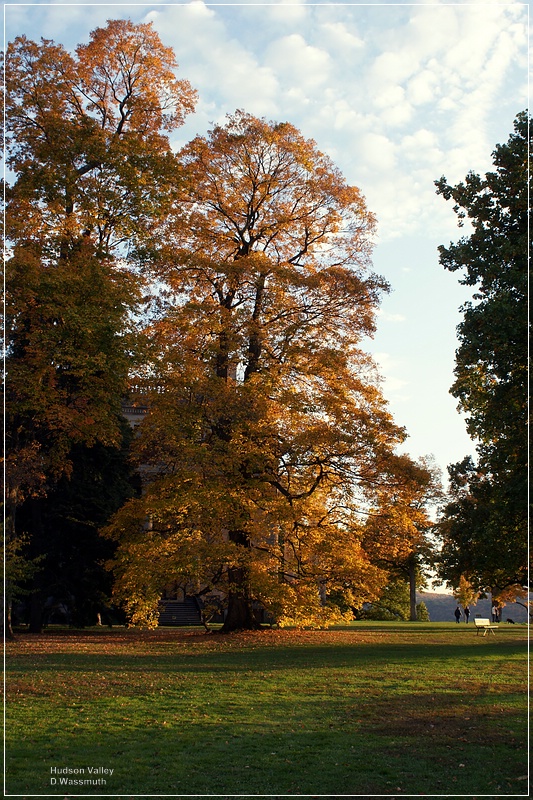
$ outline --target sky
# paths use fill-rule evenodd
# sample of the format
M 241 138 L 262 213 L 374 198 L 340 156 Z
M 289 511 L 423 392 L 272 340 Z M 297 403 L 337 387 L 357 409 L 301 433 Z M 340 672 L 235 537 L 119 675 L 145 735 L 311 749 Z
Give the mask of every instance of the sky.
M 275 121 L 292 123 L 334 160 L 351 185 L 358 185 L 379 222 L 373 268 L 390 282 L 392 290 L 382 301 L 375 338 L 364 344 L 380 366 L 384 393 L 396 422 L 405 427 L 409 436 L 403 449 L 415 458 L 432 454 L 446 477 L 446 466 L 476 451 L 450 393 L 461 306 L 472 293 L 458 283 L 459 274 L 446 272 L 439 264 L 437 248 L 468 234 L 468 228 L 459 229 L 451 203 L 436 195 L 434 181 L 445 175 L 451 185 L 463 180 L 470 170 L 480 174 L 491 170 L 494 146 L 508 141 L 516 114 L 528 107 L 528 3 L 455 2 L 381 3 L 242 2 L 238 4 L 194 1 L 168 4 L 52 3 L 12 3 L 4 5 L 5 41 L 23 34 L 32 40 L 51 39 L 72 50 L 108 19 L 128 18 L 135 22 L 152 21 L 164 44 L 173 48 L 179 63 L 178 77 L 188 79 L 200 95 L 196 111 L 171 138 L 176 149 L 238 109 Z

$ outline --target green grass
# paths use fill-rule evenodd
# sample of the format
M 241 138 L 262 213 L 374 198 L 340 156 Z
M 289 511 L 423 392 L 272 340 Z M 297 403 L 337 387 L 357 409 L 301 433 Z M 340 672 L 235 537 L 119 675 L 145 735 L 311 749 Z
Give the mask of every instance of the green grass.
M 144 634 L 123 629 L 76 632 L 50 630 L 39 637 L 23 633 L 8 646 L 7 677 L 6 794 L 11 795 L 179 795 L 389 795 L 402 794 L 527 796 L 527 627 L 501 625 L 495 636 L 476 636 L 472 626 L 443 623 L 356 623 L 348 627 L 319 632 L 267 630 L 256 634 L 206 635 L 199 630 L 160 630 Z M 113 769 L 103 786 L 50 785 L 51 767 L 84 768 L 87 780 L 89 766 Z

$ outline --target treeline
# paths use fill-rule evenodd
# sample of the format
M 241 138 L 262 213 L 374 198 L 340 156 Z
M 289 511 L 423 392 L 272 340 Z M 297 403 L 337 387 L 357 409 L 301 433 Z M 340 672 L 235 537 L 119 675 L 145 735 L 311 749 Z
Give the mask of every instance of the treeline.
M 374 219 L 357 187 L 349 186 L 332 161 L 290 124 L 267 122 L 240 111 L 174 154 L 167 137 L 194 108 L 195 92 L 187 81 L 175 79 L 177 63 L 151 26 L 121 20 L 98 29 L 71 55 L 53 41 L 16 38 L 5 54 L 8 164 L 16 178 L 7 189 L 7 243 L 6 532 L 8 611 L 20 591 L 28 591 L 32 629 L 39 630 L 50 597 L 67 603 L 74 624 L 91 624 L 112 600 L 126 621 L 144 625 L 156 625 L 158 602 L 165 587 L 197 597 L 205 609 L 224 607 L 224 630 L 257 627 L 259 607 L 281 624 L 326 624 L 348 617 L 399 578 L 409 585 L 411 617 L 416 618 L 416 589 L 435 554 L 431 507 L 442 497 L 437 471 L 427 458 L 416 461 L 396 451 L 407 435 L 390 416 L 373 362 L 363 348 L 387 282 L 372 272 L 370 259 Z M 455 581 L 453 512 L 447 507 L 441 573 Z M 133 385 L 149 410 L 133 435 L 122 415 L 122 401 L 136 402 Z M 519 557 L 504 566 L 506 588 L 519 582 Z M 493 587 L 493 576 L 461 563 L 460 572 Z M 456 191 L 442 180 L 439 190 L 446 196 Z

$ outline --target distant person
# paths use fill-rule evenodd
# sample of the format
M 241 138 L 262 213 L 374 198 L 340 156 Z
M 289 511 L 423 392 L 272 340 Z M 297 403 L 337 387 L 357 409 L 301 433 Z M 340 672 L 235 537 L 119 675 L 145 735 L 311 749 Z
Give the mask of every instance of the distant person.
M 492 622 L 498 622 L 498 609 L 496 605 L 493 605 L 491 610 L 492 614 Z
M 468 606 L 465 606 L 464 608 L 465 622 L 468 623 L 470 614 L 470 610 Z
M 457 624 L 458 623 L 460 622 L 461 612 L 460 608 L 458 605 L 454 613 L 456 620 Z

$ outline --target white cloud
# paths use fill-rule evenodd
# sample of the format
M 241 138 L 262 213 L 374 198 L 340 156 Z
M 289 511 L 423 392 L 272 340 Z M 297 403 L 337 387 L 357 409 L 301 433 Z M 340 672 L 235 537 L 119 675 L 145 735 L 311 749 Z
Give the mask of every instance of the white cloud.
M 439 77 L 436 71 L 426 68 L 411 78 L 408 83 L 406 93 L 409 100 L 413 105 L 417 106 L 434 101 L 436 97 L 440 92 L 439 81 Z
M 282 25 L 293 25 L 301 23 L 305 20 L 308 10 L 306 4 L 306 0 L 277 0 L 274 3 L 261 6 L 261 15 L 266 17 L 272 22 Z M 250 8 L 256 4 L 251 3 Z
M 411 106 L 407 102 L 403 102 L 384 109 L 382 114 L 382 118 L 384 122 L 394 128 L 404 126 L 411 120 L 413 111 Z
M 402 38 L 406 49 L 418 53 L 419 64 L 439 53 L 443 53 L 449 50 L 451 43 L 461 40 L 463 33 L 460 12 L 456 6 L 450 5 L 421 5 L 413 7 Z
M 441 165 L 445 159 L 445 155 L 443 151 L 439 146 L 439 137 L 437 131 L 432 131 L 426 128 L 421 128 L 405 136 L 398 145 L 402 160 L 409 163 L 410 169 L 414 170 L 414 175 L 420 175 L 420 171 L 429 169 L 433 171 Z
M 210 16 L 214 16 L 215 12 L 211 9 L 206 6 L 203 0 L 193 0 L 188 4 L 188 8 L 190 12 L 197 15 L 201 18 L 205 18 Z
M 312 92 L 316 87 L 325 83 L 328 79 L 331 59 L 328 53 L 324 50 L 308 44 L 301 34 L 291 34 L 275 40 L 268 48 L 265 57 L 265 62 L 275 74 L 281 76 L 293 86 L 298 86 Z
M 375 96 L 374 103 L 378 108 L 386 108 L 403 103 L 405 96 L 405 91 L 401 85 L 390 85 L 376 97 Z
M 321 25 L 322 40 L 325 47 L 333 54 L 340 54 L 344 57 L 353 57 L 359 51 L 364 49 L 365 44 L 363 39 L 348 30 L 347 26 L 341 22 L 326 22 Z
M 386 312 L 381 308 L 379 308 L 376 313 L 378 317 L 382 320 L 386 322 L 397 322 L 401 323 L 406 321 L 406 316 L 402 314 Z
M 337 130 L 347 129 L 353 132 L 367 129 L 366 116 L 358 110 L 344 98 L 336 99 L 334 96 L 331 103 L 323 107 L 323 117 Z
M 409 395 L 404 394 L 401 390 L 408 386 L 409 382 L 402 378 L 397 377 L 394 373 L 402 369 L 402 364 L 398 359 L 394 359 L 389 353 L 383 352 L 377 352 L 372 354 L 373 359 L 377 363 L 384 394 L 387 399 L 391 399 L 402 402 L 409 400 Z
M 164 42 L 174 48 L 183 74 L 199 90 L 200 98 L 199 110 L 194 122 L 200 127 L 204 118 L 201 104 L 215 112 L 215 119 L 223 118 L 226 113 L 232 113 L 237 107 L 259 116 L 276 116 L 278 109 L 279 85 L 272 70 L 259 62 L 258 56 L 235 36 L 235 31 L 229 28 L 213 7 L 208 8 L 199 0 L 194 0 L 186 6 L 167 6 L 154 17 L 154 24 Z
M 52 40 L 63 45 L 67 50 L 72 50 L 80 43 L 87 41 L 89 32 L 99 26 L 103 26 L 110 15 L 109 8 L 104 5 L 88 5 L 84 4 L 65 7 L 49 3 L 40 5 L 19 5 L 14 3 L 4 6 L 5 18 L 5 31 L 6 41 L 11 41 L 23 32 L 30 40 L 39 41 L 41 37 Z M 118 6 L 116 10 L 115 18 L 128 17 L 127 8 Z
M 375 60 L 369 72 L 369 78 L 372 88 L 376 92 L 381 93 L 392 86 L 399 86 L 404 80 L 412 75 L 417 69 L 419 61 L 419 57 L 416 50 L 408 50 L 401 48 L 395 52 L 386 52 L 379 55 Z
M 382 134 L 371 132 L 362 135 L 359 145 L 359 150 L 361 159 L 367 168 L 378 168 L 380 172 L 384 171 L 389 172 L 394 169 L 396 163 L 395 146 L 391 139 Z

